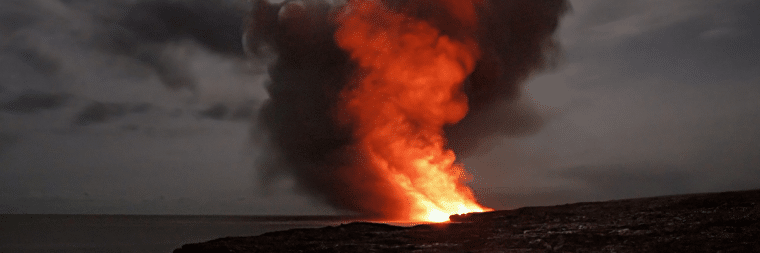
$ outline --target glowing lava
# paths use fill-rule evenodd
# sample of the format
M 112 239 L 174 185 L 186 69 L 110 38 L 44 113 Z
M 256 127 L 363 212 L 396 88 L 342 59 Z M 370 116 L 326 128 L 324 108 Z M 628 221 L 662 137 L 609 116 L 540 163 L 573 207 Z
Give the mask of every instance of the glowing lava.
M 365 163 L 384 177 L 396 189 L 386 189 L 409 202 L 405 210 L 389 211 L 405 213 L 389 213 L 388 217 L 404 217 L 412 221 L 448 221 L 449 215 L 492 210 L 478 204 L 472 192 L 464 183 L 468 176 L 460 164 L 455 164 L 455 154 L 444 147 L 446 141 L 442 129 L 444 125 L 457 123 L 466 115 L 468 108 L 466 95 L 462 91 L 462 83 L 474 69 L 478 56 L 478 49 L 473 39 L 463 38 L 455 39 L 445 35 L 427 22 L 389 10 L 380 2 L 373 0 L 348 1 L 337 17 L 340 26 L 335 35 L 338 45 L 349 53 L 360 68 L 353 83 L 342 94 L 339 119 L 354 128 L 355 147 L 372 161 Z M 474 19 L 472 3 L 466 0 L 439 0 L 444 4 L 463 9 L 463 14 L 456 17 L 462 19 Z M 463 20 L 463 24 L 473 23 L 473 20 Z

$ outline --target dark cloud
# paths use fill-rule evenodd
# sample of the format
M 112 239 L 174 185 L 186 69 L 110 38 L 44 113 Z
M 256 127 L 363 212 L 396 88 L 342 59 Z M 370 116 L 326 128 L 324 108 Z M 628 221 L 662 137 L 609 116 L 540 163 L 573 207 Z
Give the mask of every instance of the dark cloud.
M 3 104 L 1 108 L 5 111 L 15 113 L 33 113 L 42 110 L 54 109 L 62 106 L 68 97 L 67 95 L 47 93 L 31 92 L 30 93 L 26 93 L 19 96 L 14 99 Z
M 126 115 L 128 111 L 126 105 L 113 103 L 93 102 L 83 108 L 77 115 L 74 120 L 74 123 L 78 125 L 87 125 L 99 123 L 103 123 L 114 119 L 122 117 Z
M 188 71 L 189 67 L 183 59 L 177 59 L 166 55 L 164 51 L 171 47 L 176 47 L 178 43 L 189 41 L 193 42 L 211 51 L 234 57 L 243 57 L 244 53 L 241 40 L 244 11 L 239 6 L 223 0 L 211 1 L 141 1 L 121 7 L 123 14 L 116 19 L 105 17 L 103 21 L 104 33 L 97 42 L 98 46 L 105 50 L 130 56 L 152 67 L 167 87 L 174 90 L 183 88 L 194 90 L 197 84 L 194 75 Z
M 195 79 L 190 72 L 187 65 L 183 62 L 167 57 L 168 58 L 160 58 L 156 60 L 150 58 L 145 62 L 153 66 L 156 72 L 159 76 L 163 84 L 165 84 L 168 88 L 176 90 L 183 88 L 187 88 L 191 90 L 194 90 L 197 84 Z
M 218 0 L 210 0 L 206 1 L 140 1 L 128 8 L 126 16 L 116 22 L 117 26 L 126 30 L 133 41 L 161 43 L 173 42 L 190 39 L 214 51 L 230 55 L 243 56 L 243 50 L 241 41 L 243 17 L 244 12 L 228 1 Z M 123 40 L 128 38 L 119 38 Z
M 108 122 L 125 116 L 129 114 L 144 114 L 154 109 L 153 105 L 146 103 L 135 104 L 125 103 L 115 103 L 99 102 L 95 101 L 90 103 L 81 110 L 76 116 L 73 121 L 74 124 L 83 126 L 86 125 L 102 123 Z M 131 128 L 131 126 L 125 128 Z
M 334 206 L 367 214 L 380 214 L 382 210 L 395 208 L 392 204 L 402 202 L 383 189 L 388 182 L 371 170 L 364 170 L 365 158 L 351 148 L 353 141 L 350 127 L 338 126 L 334 118 L 336 104 L 340 101 L 340 92 L 344 90 L 357 69 L 343 50 L 337 47 L 332 37 L 337 25 L 328 19 L 331 6 L 321 1 L 287 2 L 281 5 L 256 1 L 249 20 L 246 40 L 249 52 L 260 52 L 264 43 L 277 53 L 277 59 L 270 67 L 271 81 L 267 87 L 270 97 L 261 110 L 258 120 L 259 126 L 253 130 L 253 134 L 264 134 L 269 139 L 268 150 L 260 159 L 264 187 L 275 184 L 283 177 L 291 176 L 296 179 L 298 189 L 323 199 Z M 529 1 L 487 1 L 479 11 L 481 26 L 476 29 L 461 26 L 453 21 L 453 15 L 431 1 L 388 0 L 384 2 L 396 10 L 410 13 L 437 26 L 445 33 L 455 38 L 466 33 L 476 33 L 483 55 L 474 72 L 465 83 L 465 91 L 469 97 L 470 114 L 459 124 L 445 129 L 450 145 L 456 152 L 464 152 L 474 148 L 481 139 L 496 135 L 518 135 L 533 132 L 542 125 L 542 119 L 528 106 L 517 103 L 524 81 L 530 76 L 551 66 L 559 49 L 552 36 L 558 25 L 559 19 L 567 8 L 567 3 L 561 0 Z
M 39 51 L 31 48 L 22 47 L 15 52 L 19 58 L 41 73 L 53 73 L 57 71 L 60 67 L 60 62 L 56 59 Z
M 255 105 L 259 104 L 254 101 L 250 101 L 246 103 L 244 103 L 237 107 L 232 111 L 231 115 L 231 119 L 234 120 L 252 120 L 256 114 L 256 109 Z
M 0 133 L 0 154 L 12 145 L 18 142 L 18 137 L 14 135 L 7 133 Z
M 241 106 L 232 111 L 232 120 L 249 120 L 253 119 L 253 118 L 256 113 L 255 109 L 251 106 Z
M 252 120 L 254 116 L 259 103 L 253 100 L 250 100 L 243 103 L 240 103 L 236 105 L 229 105 L 222 103 L 217 103 L 210 106 L 205 109 L 196 112 L 196 115 L 203 118 L 207 118 L 217 120 L 231 120 L 235 121 Z
M 3 8 L 0 11 L 0 33 L 10 33 L 11 31 L 15 31 L 21 28 L 29 25 L 33 23 L 37 20 L 34 14 L 29 10 L 25 10 L 21 1 L 16 1 L 12 2 L 3 4 Z
M 146 103 L 144 103 L 140 104 L 132 105 L 129 111 L 131 113 L 139 113 L 137 114 L 145 113 L 149 112 L 152 108 L 153 110 L 153 105 Z
M 36 2 L 23 1 L 3 2 L 0 6 L 0 15 L 3 19 L 13 17 L 17 21 L 2 24 L 10 27 L 0 32 L 7 37 L 1 51 L 9 59 L 25 63 L 34 72 L 41 73 L 36 79 L 48 77 L 64 83 L 68 79 L 102 74 L 89 72 L 88 65 L 76 63 L 89 58 L 96 59 L 112 66 L 102 75 L 118 75 L 126 73 L 132 77 L 156 74 L 163 85 L 172 90 L 190 90 L 197 97 L 199 80 L 206 72 L 193 71 L 192 60 L 210 53 L 221 58 L 243 61 L 245 54 L 242 45 L 244 15 L 249 4 L 243 1 L 229 0 L 158 1 L 148 0 L 138 0 L 84 1 Z M 30 74 L 22 74 L 18 79 L 30 79 Z M 12 63 L 2 61 L 2 65 Z
M 245 101 L 260 96 L 259 77 L 248 70 L 241 45 L 243 17 L 245 1 L 229 0 L 156 1 L 152 0 L 44 0 L 39 1 L 0 1 L 0 104 L 0 163 L 1 181 L 0 194 L 13 198 L 40 193 L 53 195 L 85 191 L 78 188 L 87 181 L 93 182 L 86 191 L 92 195 L 105 195 L 113 202 L 123 202 L 121 193 L 110 192 L 115 188 L 142 190 L 156 185 L 150 192 L 172 191 L 186 193 L 167 186 L 198 188 L 222 184 L 241 191 L 241 196 L 251 196 L 250 180 L 239 176 L 249 172 L 251 162 L 242 157 L 247 132 L 245 123 L 255 115 L 260 101 Z M 222 125 L 192 119 L 194 108 L 210 105 L 222 100 L 227 109 L 224 119 L 239 121 Z M 192 173 L 199 183 L 189 183 L 172 176 L 161 179 L 156 175 L 175 167 L 200 171 Z M 197 176 L 220 166 L 235 180 L 222 180 L 209 184 L 209 176 Z M 84 204 L 79 202 L 52 202 L 38 205 L 44 213 L 62 212 L 57 207 L 75 207 Z M 206 147 L 221 142 L 225 152 L 209 152 L 196 148 L 183 154 L 181 150 L 191 142 Z M 250 204 L 239 211 L 264 213 L 260 206 L 277 208 L 278 202 L 269 205 Z M 152 172 L 142 175 L 121 172 L 134 170 L 136 161 Z M 133 210 L 133 206 L 127 204 L 103 212 L 121 213 Z M 29 201 L 8 203 L 23 213 Z M 193 93 L 166 91 L 160 81 L 172 90 L 190 88 Z M 186 196 L 199 197 L 208 196 L 208 191 L 204 190 Z M 296 211 L 309 210 L 298 205 L 302 200 L 293 200 Z M 187 210 L 198 213 L 197 206 L 171 210 Z M 61 173 L 49 173 L 45 169 L 54 167 Z M 32 115 L 14 115 L 9 113 L 28 113 L 43 112 Z M 206 205 L 213 206 L 221 198 L 215 198 Z M 102 179 L 98 175 L 120 175 Z M 111 135 L 125 130 L 131 133 Z M 129 186 L 113 186 L 122 182 Z M 58 91 L 71 95 L 56 95 Z M 278 200 L 294 198 L 289 195 Z
M 199 112 L 198 113 L 199 116 L 216 120 L 221 120 L 225 119 L 228 115 L 230 111 L 230 108 L 223 104 L 219 103 Z

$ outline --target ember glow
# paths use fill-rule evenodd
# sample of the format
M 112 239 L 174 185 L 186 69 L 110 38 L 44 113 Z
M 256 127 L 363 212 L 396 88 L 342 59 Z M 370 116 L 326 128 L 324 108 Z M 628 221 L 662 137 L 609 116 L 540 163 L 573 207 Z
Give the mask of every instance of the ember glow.
M 444 125 L 457 123 L 466 115 L 468 108 L 467 98 L 462 89 L 463 82 L 473 71 L 479 55 L 479 51 L 474 40 L 465 36 L 455 39 L 443 34 L 431 24 L 388 9 L 380 2 L 372 0 L 349 1 L 338 16 L 339 27 L 335 34 L 338 46 L 347 51 L 359 67 L 352 84 L 342 91 L 339 111 L 344 112 L 338 117 L 342 124 L 351 125 L 354 131 L 355 149 L 371 160 L 362 165 L 384 177 L 392 189 L 383 189 L 406 201 L 405 207 L 385 210 L 387 217 L 403 217 L 412 221 L 426 221 L 441 222 L 449 220 L 449 215 L 492 210 L 478 204 L 471 190 L 464 183 L 469 176 L 460 164 L 455 163 L 456 157 L 453 151 L 445 148 Z M 464 0 L 460 1 L 446 0 L 442 4 L 461 10 L 461 15 L 456 15 L 463 25 L 475 23 L 474 3 Z

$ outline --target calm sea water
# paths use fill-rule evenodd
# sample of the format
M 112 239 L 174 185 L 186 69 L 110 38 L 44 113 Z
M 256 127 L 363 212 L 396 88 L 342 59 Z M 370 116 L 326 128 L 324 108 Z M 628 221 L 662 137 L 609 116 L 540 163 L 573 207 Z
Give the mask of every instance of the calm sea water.
M 58 252 L 63 253 L 87 252 L 130 253 L 169 253 L 183 244 L 201 242 L 228 236 L 251 236 L 273 231 L 277 231 L 295 228 L 302 228 L 332 226 L 355 221 L 355 217 L 325 216 L 163 216 L 141 215 L 14 215 L 0 214 L 0 253 Z

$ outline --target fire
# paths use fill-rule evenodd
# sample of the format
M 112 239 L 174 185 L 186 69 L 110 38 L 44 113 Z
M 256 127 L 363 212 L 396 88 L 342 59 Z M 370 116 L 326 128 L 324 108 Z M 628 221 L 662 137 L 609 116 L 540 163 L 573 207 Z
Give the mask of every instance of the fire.
M 386 189 L 408 202 L 404 214 L 388 213 L 390 217 L 405 217 L 410 221 L 448 222 L 449 215 L 492 210 L 478 204 L 472 192 L 465 184 L 465 180 L 469 177 L 461 165 L 455 163 L 456 157 L 452 150 L 446 149 L 442 130 L 444 125 L 457 123 L 466 115 L 468 108 L 466 95 L 462 91 L 462 83 L 474 69 L 479 53 L 475 42 L 471 38 L 455 39 L 442 33 L 429 23 L 390 10 L 375 0 L 348 1 L 336 18 L 340 25 L 334 36 L 339 46 L 348 52 L 361 69 L 356 75 L 355 82 L 344 90 L 339 111 L 346 113 L 338 119 L 354 128 L 357 149 L 370 159 L 368 169 L 377 170 L 395 189 Z M 448 6 L 463 9 L 463 14 L 456 16 L 466 24 L 474 22 L 473 3 L 465 0 L 437 0 Z

